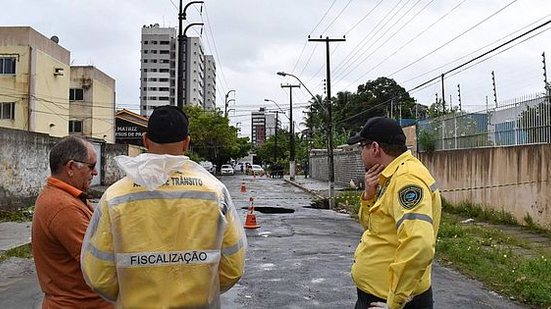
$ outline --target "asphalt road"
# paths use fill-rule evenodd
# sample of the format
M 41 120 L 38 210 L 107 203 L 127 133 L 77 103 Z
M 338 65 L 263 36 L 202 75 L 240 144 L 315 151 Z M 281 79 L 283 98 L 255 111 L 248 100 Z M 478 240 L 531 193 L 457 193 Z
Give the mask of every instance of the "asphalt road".
M 310 195 L 280 179 L 257 178 L 254 182 L 252 176 L 235 176 L 221 177 L 230 191 L 244 223 L 246 211 L 251 196 L 256 208 L 264 212 L 254 211 L 260 228 L 247 231 L 249 248 L 247 258 L 245 275 L 236 286 L 222 296 L 222 308 L 353 308 L 356 297 L 355 287 L 349 274 L 353 253 L 362 232 L 360 225 L 348 216 L 331 211 L 310 208 Z M 480 283 L 466 278 L 458 273 L 434 264 L 433 285 L 436 308 L 523 308 L 483 288 Z M 0 308 L 40 308 L 41 294 L 32 260 L 13 258 L 0 264 Z M 242 181 L 246 184 L 247 192 L 240 193 Z M 289 213 L 272 213 L 283 209 L 295 212 Z

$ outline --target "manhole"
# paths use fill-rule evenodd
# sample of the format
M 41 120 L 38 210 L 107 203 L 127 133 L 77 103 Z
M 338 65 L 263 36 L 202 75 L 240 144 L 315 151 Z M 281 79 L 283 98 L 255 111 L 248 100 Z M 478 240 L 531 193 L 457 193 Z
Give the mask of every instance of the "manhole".
M 260 212 L 260 213 L 275 214 L 289 213 L 293 213 L 296 211 L 293 209 L 284 208 L 276 207 L 264 207 L 260 206 L 262 207 L 254 207 L 254 210 Z M 242 209 L 248 209 L 248 207 L 242 207 Z

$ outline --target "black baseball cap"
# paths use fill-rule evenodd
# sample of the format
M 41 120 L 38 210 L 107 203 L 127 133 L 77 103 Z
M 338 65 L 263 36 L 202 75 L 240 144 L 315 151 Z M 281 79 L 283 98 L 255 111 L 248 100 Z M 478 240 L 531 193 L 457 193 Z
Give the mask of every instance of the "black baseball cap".
M 375 141 L 381 143 L 393 145 L 405 145 L 406 137 L 400 125 L 395 120 L 384 117 L 372 117 L 366 122 L 361 131 L 347 141 L 348 145 L 352 145 L 365 140 Z
M 168 105 L 155 108 L 148 121 L 147 133 L 147 137 L 154 142 L 160 144 L 173 143 L 183 141 L 188 135 L 188 126 L 189 124 L 188 119 L 184 112 L 179 107 Z

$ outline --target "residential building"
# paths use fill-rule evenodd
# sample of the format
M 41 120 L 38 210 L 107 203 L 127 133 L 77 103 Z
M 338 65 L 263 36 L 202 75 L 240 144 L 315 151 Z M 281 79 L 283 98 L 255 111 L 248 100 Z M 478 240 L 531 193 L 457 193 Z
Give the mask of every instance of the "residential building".
M 199 37 L 186 37 L 186 49 L 185 82 L 184 81 L 185 87 L 184 94 L 185 92 L 184 104 L 191 104 L 204 106 L 204 92 L 205 70 L 205 60 L 203 48 Z
M 176 76 L 177 78 L 176 69 L 177 37 L 176 28 L 169 28 L 159 27 L 159 23 L 148 26 L 142 26 L 141 52 L 140 97 L 140 113 L 144 116 L 149 116 L 156 107 L 164 105 L 176 105 Z
M 266 140 L 266 111 L 264 107 L 261 107 L 258 112 L 251 112 L 251 139 L 253 146 L 259 146 L 263 144 Z
M 157 24 L 142 26 L 141 58 L 140 115 L 149 117 L 155 107 L 165 105 L 177 105 L 178 100 L 177 81 L 178 75 L 177 71 L 178 49 L 177 28 L 161 27 Z M 184 53 L 183 100 L 184 104 L 193 104 L 202 106 L 206 109 L 214 109 L 216 96 L 216 68 L 213 56 L 205 55 L 200 37 L 186 37 L 184 44 Z
M 270 137 L 275 135 L 276 125 L 276 120 L 279 122 L 281 120 L 277 119 L 276 118 L 276 115 L 273 113 L 267 113 L 265 116 L 265 123 L 266 139 L 270 138 Z
M 216 110 L 216 66 L 215 61 L 213 55 L 205 55 L 204 60 L 205 58 L 205 73 L 204 88 L 203 92 L 204 96 L 204 108 L 207 110 Z
M 63 136 L 68 135 L 70 66 L 70 52 L 58 44 L 58 38 L 54 36 L 50 39 L 30 27 L 11 27 L 0 27 L 0 126 L 3 127 L 49 134 L 53 136 Z
M 69 133 L 82 136 L 104 140 L 111 143 L 115 143 L 115 80 L 100 70 L 93 66 L 70 66 L 70 88 L 68 92 L 69 96 Z

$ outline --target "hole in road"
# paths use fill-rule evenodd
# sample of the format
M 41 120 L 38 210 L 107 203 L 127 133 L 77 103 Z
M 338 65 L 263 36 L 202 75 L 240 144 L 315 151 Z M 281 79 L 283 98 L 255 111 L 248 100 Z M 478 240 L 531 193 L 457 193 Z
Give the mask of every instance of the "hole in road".
M 254 209 L 256 211 L 263 213 L 273 214 L 290 213 L 294 213 L 295 210 L 293 209 L 284 208 L 276 207 L 264 207 L 260 206 L 260 207 L 255 206 Z M 242 207 L 242 209 L 248 209 L 248 207 Z

